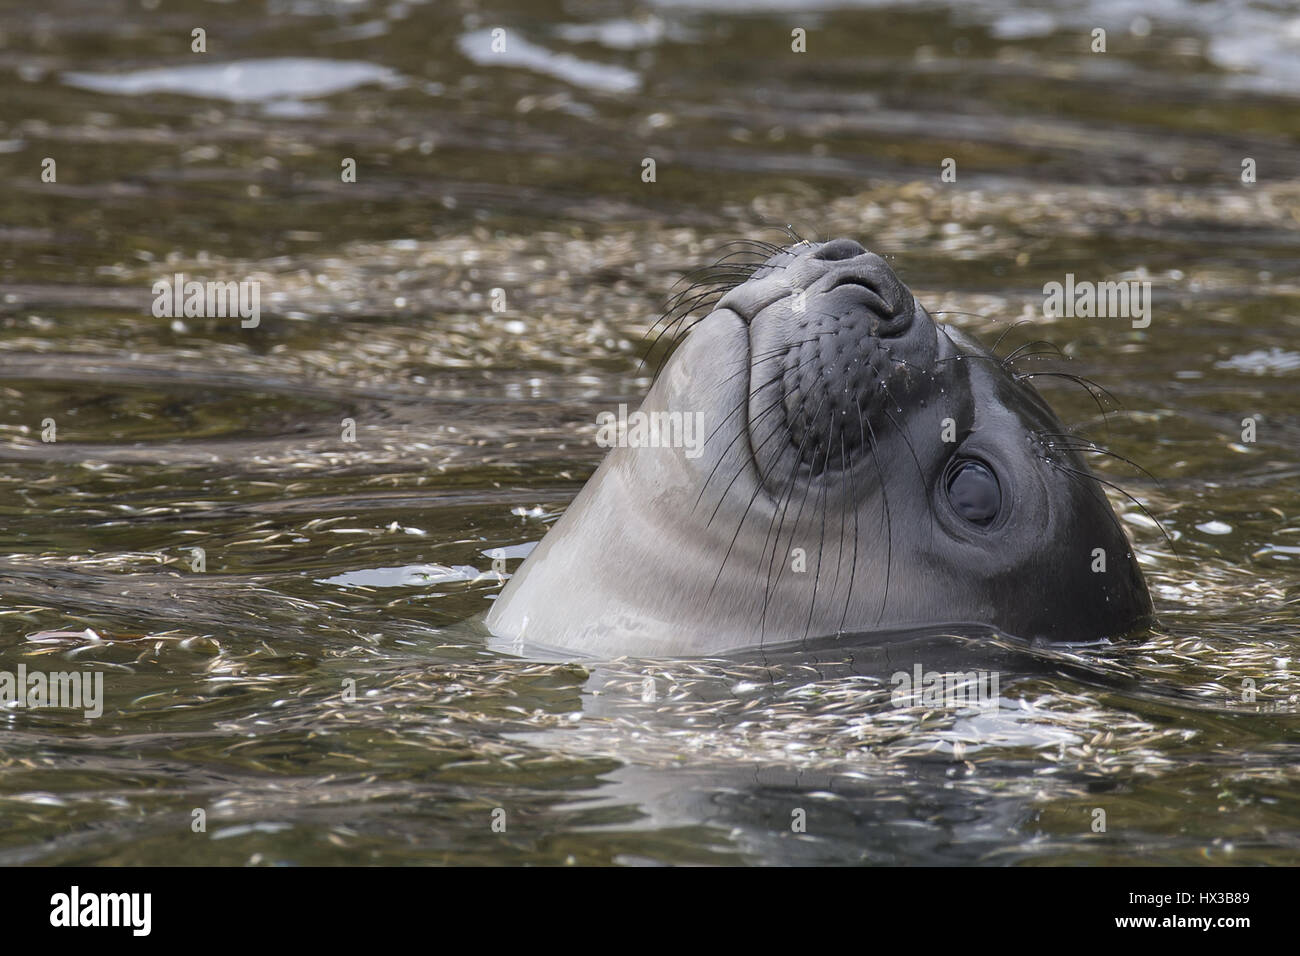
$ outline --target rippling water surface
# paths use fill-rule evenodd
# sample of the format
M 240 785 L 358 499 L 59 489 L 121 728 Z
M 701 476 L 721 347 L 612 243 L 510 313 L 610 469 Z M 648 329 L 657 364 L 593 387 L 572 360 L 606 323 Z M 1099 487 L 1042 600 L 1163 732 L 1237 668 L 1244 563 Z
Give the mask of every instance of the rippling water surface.
M 1300 508 L 1300 14 L 1285 2 L 729 2 L 604 3 L 54 1 L 0 5 L 0 670 L 102 671 L 104 714 L 5 707 L 0 745 L 0 863 L 1293 863 L 1300 859 Z M 544 662 L 497 651 L 477 622 L 502 584 L 498 547 L 509 574 L 598 464 L 595 413 L 638 397 L 649 382 L 638 352 L 672 285 L 739 236 L 781 241 L 785 225 L 813 238 L 849 234 L 884 254 L 932 312 L 988 340 L 1022 318 L 1010 341 L 1050 340 L 1124 404 L 1106 412 L 1068 383 L 1042 385 L 1059 412 L 1160 480 L 1108 459 L 1094 465 L 1160 519 L 1170 539 L 1125 495 L 1113 495 L 1152 586 L 1161 626 L 1140 643 L 1047 651 L 1000 635 L 932 633 L 713 661 Z M 1066 275 L 1152 282 L 1153 322 L 1042 318 L 1043 285 Z M 261 321 L 152 315 L 153 283 L 174 276 L 260 282 Z M 890 674 L 913 664 L 999 673 L 996 708 L 892 706 Z M 939 181 L 943 158 L 957 159 L 957 183 Z M 1090 52 L 1094 27 L 1107 30 L 1107 53 Z M 794 28 L 806 29 L 808 53 L 790 52 Z M 506 30 L 507 53 L 490 53 L 493 29 Z M 194 28 L 205 28 L 207 53 L 189 51 Z

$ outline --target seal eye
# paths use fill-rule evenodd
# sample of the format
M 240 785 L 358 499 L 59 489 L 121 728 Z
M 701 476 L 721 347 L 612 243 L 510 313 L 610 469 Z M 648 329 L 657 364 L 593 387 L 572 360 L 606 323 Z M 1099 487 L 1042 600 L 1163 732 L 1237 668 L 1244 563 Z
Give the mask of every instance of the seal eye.
M 1000 510 L 1001 499 L 1000 488 L 996 478 L 988 467 L 977 461 L 966 460 L 958 463 L 952 468 L 948 482 L 948 495 L 953 506 L 962 517 L 976 525 L 986 526 L 992 522 Z

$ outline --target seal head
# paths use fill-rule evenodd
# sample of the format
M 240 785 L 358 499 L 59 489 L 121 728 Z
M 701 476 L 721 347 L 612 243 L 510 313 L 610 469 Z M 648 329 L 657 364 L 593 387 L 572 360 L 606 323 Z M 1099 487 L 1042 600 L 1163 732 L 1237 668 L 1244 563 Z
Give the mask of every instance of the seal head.
M 603 657 L 697 655 L 834 635 L 948 624 L 984 624 L 1031 640 L 1084 641 L 1126 634 L 1151 622 L 1152 602 L 1131 548 L 1104 493 L 1060 421 L 1028 380 L 960 331 L 935 322 L 883 259 L 850 239 L 799 243 L 768 257 L 698 322 L 659 375 L 639 410 L 646 416 L 702 415 L 706 440 L 696 448 L 677 443 L 615 448 L 504 589 L 486 619 L 497 637 Z

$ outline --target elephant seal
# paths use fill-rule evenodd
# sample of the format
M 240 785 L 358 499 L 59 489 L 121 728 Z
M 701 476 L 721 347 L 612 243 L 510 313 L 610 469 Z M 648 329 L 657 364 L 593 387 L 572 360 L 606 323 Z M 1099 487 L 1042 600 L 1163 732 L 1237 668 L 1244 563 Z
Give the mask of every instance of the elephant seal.
M 704 414 L 705 441 L 615 447 L 495 600 L 485 624 L 498 639 L 603 658 L 697 656 L 813 638 L 946 624 L 983 624 L 1031 641 L 1087 641 L 1132 633 L 1153 618 L 1149 592 L 1124 532 L 1073 438 L 1027 379 L 968 336 L 933 319 L 881 257 L 842 237 L 819 244 L 802 240 L 735 274 L 739 279 L 673 351 L 640 407 L 645 417 Z

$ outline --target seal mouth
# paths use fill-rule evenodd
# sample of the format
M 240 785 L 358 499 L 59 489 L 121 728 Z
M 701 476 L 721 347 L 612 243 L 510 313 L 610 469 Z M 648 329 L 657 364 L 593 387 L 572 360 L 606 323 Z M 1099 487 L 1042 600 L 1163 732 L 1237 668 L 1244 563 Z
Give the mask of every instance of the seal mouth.
M 840 289 L 862 290 L 865 295 L 858 293 L 861 299 L 860 305 L 870 313 L 870 331 L 873 335 L 884 338 L 897 337 L 905 332 L 914 318 L 914 310 L 910 302 L 891 303 L 887 291 L 880 289 L 881 284 L 872 274 L 860 275 L 845 275 L 837 278 L 826 293 L 832 293 Z

